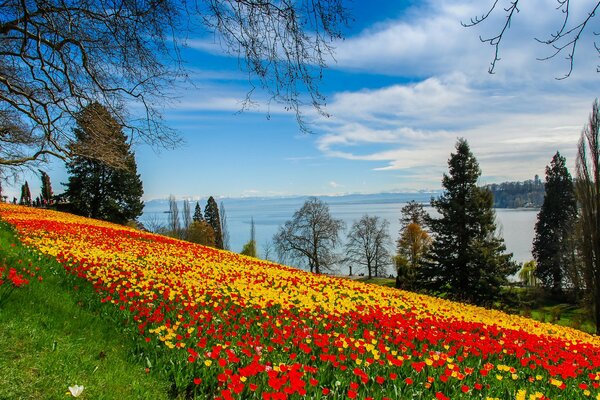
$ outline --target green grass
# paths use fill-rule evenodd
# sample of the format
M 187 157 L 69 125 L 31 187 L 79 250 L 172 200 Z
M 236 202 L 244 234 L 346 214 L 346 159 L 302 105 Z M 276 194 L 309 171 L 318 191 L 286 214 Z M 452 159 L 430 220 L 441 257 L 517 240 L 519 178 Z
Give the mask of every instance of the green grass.
M 5 223 L 0 223 L 0 264 L 19 267 L 32 263 L 32 268 L 39 267 L 43 281 L 32 280 L 30 285 L 15 290 L 9 298 L 0 307 L 0 399 L 69 399 L 68 387 L 77 384 L 85 387 L 80 399 L 168 399 L 170 384 L 152 372 L 146 374 L 146 365 L 141 357 L 134 354 L 134 343 L 128 333 L 98 307 L 89 307 L 94 295 L 90 286 L 85 285 L 74 291 L 75 280 L 65 273 L 55 261 L 34 254 L 19 244 L 10 228 Z
M 369 279 L 368 277 L 363 277 L 365 278 L 359 278 L 355 280 L 358 281 L 366 283 L 389 287 L 395 287 L 395 280 L 394 278 L 390 278 L 374 277 Z

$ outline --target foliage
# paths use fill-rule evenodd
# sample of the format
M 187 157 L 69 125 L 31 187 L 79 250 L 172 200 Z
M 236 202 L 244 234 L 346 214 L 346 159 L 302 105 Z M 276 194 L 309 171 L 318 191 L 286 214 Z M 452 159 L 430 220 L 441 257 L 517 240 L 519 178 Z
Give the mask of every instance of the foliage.
M 284 225 L 279 227 L 278 232 L 274 235 L 273 240 L 276 250 L 281 259 L 287 257 L 294 261 L 308 264 L 309 271 L 317 274 L 331 270 L 337 259 L 334 250 L 339 241 L 339 232 L 344 226 L 343 221 L 332 217 L 327 204 L 316 197 L 308 198 L 301 208 L 295 212 L 291 220 L 286 221 Z
M 71 211 L 79 215 L 124 224 L 131 220 L 136 220 L 142 213 L 144 205 L 141 199 L 143 192 L 142 182 L 137 171 L 137 167 L 134 155 L 120 124 L 108 110 L 98 103 L 92 103 L 83 109 L 77 116 L 77 126 L 75 133 L 77 140 L 73 147 L 82 149 L 101 146 L 109 148 L 111 152 L 121 160 L 123 168 L 116 168 L 94 158 L 91 154 L 78 156 L 67 164 L 67 169 L 69 177 L 66 187 L 65 194 L 69 201 Z M 96 142 L 102 139 L 102 145 Z
M 215 236 L 213 228 L 205 221 L 203 220 L 201 221 L 193 221 L 188 228 L 186 236 L 188 241 L 210 247 L 215 247 Z
M 424 209 L 423 204 L 417 202 L 411 199 L 406 205 L 402 207 L 401 211 L 401 215 L 399 220 L 401 228 L 403 231 L 409 224 L 413 223 L 418 225 L 422 227 L 426 227 L 428 215 Z
M 600 339 L 573 329 L 539 322 L 473 306 L 344 279 L 310 273 L 116 225 L 51 211 L 1 204 L 0 217 L 14 225 L 22 241 L 33 250 L 56 259 L 65 271 L 55 271 L 75 284 L 96 290 L 97 295 L 84 300 L 115 317 L 112 323 L 131 333 L 131 344 L 151 365 L 151 373 L 172 381 L 172 396 L 202 399 L 293 399 L 298 398 L 329 399 L 352 398 L 361 399 L 434 398 L 438 399 L 495 398 L 596 398 L 600 392 Z M 94 380 L 97 375 L 86 372 L 87 379 Z
M 214 233 L 215 241 L 215 247 L 219 249 L 223 249 L 223 237 L 221 227 L 221 222 L 219 214 L 219 210 L 218 206 L 216 202 L 211 195 L 208 200 L 205 208 L 204 217 L 206 221 L 212 228 Z
M 524 207 L 531 208 L 541 207 L 543 203 L 545 192 L 544 184 L 536 174 L 535 180 L 531 180 L 512 182 L 505 182 L 498 184 L 491 184 L 484 186 L 491 191 L 493 195 L 495 208 L 520 208 Z
M 545 288 L 550 289 L 556 294 L 561 293 L 566 282 L 567 270 L 572 268 L 573 250 L 570 244 L 577 215 L 577 207 L 572 178 L 567 168 L 565 159 L 558 151 L 552 158 L 550 165 L 546 167 L 546 181 L 545 186 L 546 192 L 543 205 L 539 213 L 535 228 L 535 233 L 532 252 L 537 264 L 535 274 Z
M 256 242 L 255 240 L 251 240 L 244 244 L 244 245 L 240 253 L 240 254 L 252 257 L 258 257 L 257 251 Z
M 376 216 L 370 216 L 366 214 L 353 223 L 347 236 L 347 241 L 345 247 L 347 262 L 349 262 L 350 274 L 353 275 L 353 264 L 366 269 L 368 278 L 375 276 L 384 276 L 386 267 L 390 264 L 391 258 L 388 248 L 391 241 L 388 231 L 389 225 L 388 221 L 382 219 Z
M 531 287 L 538 287 L 538 279 L 536 275 L 537 264 L 535 260 L 531 260 L 524 263 L 518 273 L 518 276 L 523 285 Z
M 481 172 L 477 161 L 472 153 L 466 140 L 460 138 L 456 145 L 456 153 L 451 154 L 449 161 L 449 174 L 444 174 L 442 182 L 444 193 L 436 200 L 432 200 L 432 205 L 441 214 L 440 218 L 429 218 L 429 223 L 434 239 L 432 247 L 427 259 L 418 270 L 418 282 L 426 289 L 439 293 L 444 293 L 453 298 L 477 304 L 489 304 L 499 297 L 501 287 L 507 283 L 507 276 L 516 272 L 517 266 L 511 260 L 512 255 L 504 253 L 505 249 L 504 240 L 496 235 L 495 217 L 490 190 L 476 186 Z
M 397 274 L 396 283 L 396 287 L 408 290 L 413 290 L 418 286 L 417 281 L 417 272 L 421 266 L 423 257 L 428 252 L 432 242 L 430 235 L 416 222 L 409 222 L 401 231 L 401 235 L 397 242 L 397 253 L 395 260 Z
M 19 204 L 24 205 L 31 205 L 32 201 L 30 189 L 27 181 L 25 181 L 25 182 L 21 187 L 21 193 L 20 197 Z
M 2 60 L 2 83 L 0 93 L 3 103 L 0 113 L 0 165 L 10 168 L 54 156 L 64 159 L 79 156 L 96 159 L 111 167 L 123 167 L 119 154 L 107 153 L 104 146 L 69 147 L 76 139 L 70 128 L 71 119 L 77 116 L 80 109 L 98 101 L 137 137 L 152 145 L 170 148 L 180 141 L 162 122 L 160 111 L 166 96 L 176 79 L 186 77 L 180 50 L 189 34 L 200 27 L 212 32 L 225 51 L 238 56 L 242 67 L 248 72 L 251 85 L 247 98 L 248 103 L 255 85 L 264 88 L 271 100 L 285 104 L 302 122 L 300 108 L 304 96 L 319 112 L 325 101 L 318 88 L 323 69 L 332 52 L 331 42 L 340 37 L 349 15 L 341 0 L 321 0 L 314 2 L 241 2 L 232 0 L 190 1 L 166 0 L 160 1 L 48 0 L 43 2 L 31 1 L 8 1 L 0 3 L 0 56 Z M 141 111 L 138 115 L 128 116 L 121 110 L 124 103 Z
M 42 183 L 41 187 L 40 196 L 42 205 L 46 206 L 52 204 L 53 200 L 53 193 L 50 178 L 48 174 L 44 171 L 40 170 L 41 178 L 41 183 Z
M 596 325 L 596 333 L 600 335 L 600 211 L 600 112 L 597 98 L 593 105 L 588 125 L 584 127 L 578 147 L 578 152 L 576 164 L 577 172 L 576 196 L 580 206 L 579 234 L 582 259 L 581 268 L 581 273 L 584 278 L 585 286 L 591 300 L 590 302 L 593 306 Z
M 255 226 L 254 220 L 252 216 L 251 221 L 250 234 L 250 238 L 248 242 L 244 245 L 240 254 L 249 256 L 254 257 L 258 257 L 256 241 Z
M 199 202 L 196 202 L 194 213 L 192 219 L 195 222 L 200 222 L 204 221 L 204 219 L 201 206 L 200 206 Z

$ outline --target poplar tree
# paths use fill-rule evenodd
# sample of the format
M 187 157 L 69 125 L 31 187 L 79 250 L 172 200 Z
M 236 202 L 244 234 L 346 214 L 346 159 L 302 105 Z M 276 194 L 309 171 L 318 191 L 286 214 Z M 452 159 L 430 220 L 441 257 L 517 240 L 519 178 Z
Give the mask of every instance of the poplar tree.
M 517 266 L 511 259 L 513 255 L 504 253 L 506 249 L 503 239 L 496 235 L 495 215 L 492 195 L 489 189 L 478 187 L 477 181 L 482 172 L 465 139 L 459 139 L 456 145 L 456 153 L 451 155 L 448 162 L 450 174 L 444 174 L 442 182 L 445 192 L 437 199 L 432 199 L 431 204 L 440 214 L 441 218 L 428 218 L 428 224 L 435 239 L 427 259 L 418 270 L 419 283 L 428 289 L 438 294 L 444 294 L 458 300 L 483 305 L 489 305 L 499 296 L 501 287 L 508 283 L 507 276 L 516 272 Z
M 216 202 L 211 195 L 208 200 L 205 208 L 204 217 L 207 223 L 213 228 L 215 239 L 215 247 L 219 249 L 223 249 L 223 240 L 221 228 L 221 224 L 219 214 L 219 208 Z
M 572 237 L 573 228 L 577 218 L 577 206 L 572 178 L 566 166 L 566 159 L 557 151 L 546 170 L 545 196 L 535 227 L 535 236 L 533 242 L 533 255 L 537 264 L 535 275 L 541 282 L 544 287 L 551 290 L 554 295 L 559 295 L 562 291 L 564 282 L 573 259 L 572 254 L 572 247 L 569 242 Z
M 52 199 L 53 193 L 52 189 L 49 175 L 45 172 L 40 170 L 41 176 L 41 181 L 42 183 L 40 196 L 42 205 L 48 205 L 52 203 Z
M 25 181 L 21 188 L 21 194 L 19 202 L 19 204 L 24 205 L 31 206 L 32 204 L 31 194 L 29 186 L 27 181 Z

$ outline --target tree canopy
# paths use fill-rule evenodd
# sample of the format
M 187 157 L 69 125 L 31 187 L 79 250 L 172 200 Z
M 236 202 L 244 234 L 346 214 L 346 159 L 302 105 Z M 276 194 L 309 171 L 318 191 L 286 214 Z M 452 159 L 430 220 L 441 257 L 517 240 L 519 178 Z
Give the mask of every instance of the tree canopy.
M 535 274 L 540 280 L 544 287 L 551 289 L 553 293 L 557 294 L 562 292 L 568 267 L 572 262 L 572 251 L 569 255 L 569 246 L 577 216 L 577 207 L 572 179 L 566 165 L 566 159 L 557 152 L 552 159 L 550 165 L 546 167 L 546 177 L 544 201 L 540 210 L 535 227 L 535 236 L 533 242 L 533 254 L 537 264 Z
M 178 143 L 178 137 L 162 123 L 160 109 L 174 81 L 186 75 L 180 50 L 187 38 L 199 31 L 209 32 L 225 51 L 239 57 L 241 67 L 248 72 L 251 85 L 247 99 L 249 103 L 255 86 L 263 87 L 271 99 L 294 111 L 301 123 L 302 94 L 309 96 L 306 102 L 321 111 L 325 101 L 318 88 L 326 58 L 332 51 L 331 42 L 342 36 L 342 29 L 349 17 L 342 0 L 325 0 L 288 2 L 220 0 L 159 0 L 142 0 L 133 2 L 124 0 L 67 0 L 23 1 L 9 0 L 0 2 L 0 164 L 7 169 L 25 165 L 53 156 L 65 159 L 80 155 L 100 160 L 110 166 L 119 166 L 122 161 L 115 154 L 103 152 L 90 141 L 87 147 L 72 147 L 78 141 L 71 128 L 79 110 L 97 102 L 107 109 L 119 125 L 127 128 L 131 140 L 142 140 L 152 145 L 170 148 Z M 128 115 L 124 106 L 141 109 L 141 113 Z
M 88 148 L 90 141 L 98 146 L 110 147 L 112 152 L 122 159 L 124 164 L 122 168 L 114 167 L 90 156 L 77 156 L 67 164 L 67 170 L 69 174 L 65 195 L 69 200 L 71 209 L 74 213 L 88 217 L 124 224 L 132 220 L 136 220 L 142 213 L 144 205 L 141 199 L 143 192 L 143 188 L 140 176 L 137 172 L 135 157 L 117 119 L 112 116 L 108 109 L 98 103 L 93 103 L 86 107 L 78 115 L 76 133 L 77 141 L 73 147 Z M 97 131 L 103 131 L 104 143 L 100 144 L 96 135 Z
M 214 233 L 214 237 L 215 247 L 219 249 L 223 249 L 223 238 L 221 228 L 221 222 L 219 214 L 219 208 L 216 202 L 212 196 L 210 196 L 207 202 L 205 209 L 204 216 L 205 220 L 212 228 Z

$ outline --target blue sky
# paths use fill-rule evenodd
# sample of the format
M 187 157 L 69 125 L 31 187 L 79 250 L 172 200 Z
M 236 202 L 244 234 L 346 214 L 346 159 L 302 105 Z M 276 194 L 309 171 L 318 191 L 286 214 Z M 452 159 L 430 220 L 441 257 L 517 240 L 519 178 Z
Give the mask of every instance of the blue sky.
M 487 72 L 494 50 L 478 39 L 501 27 L 501 13 L 483 26 L 465 29 L 460 23 L 487 11 L 481 0 L 441 0 L 417 1 L 357 0 L 348 4 L 356 20 L 347 28 L 345 41 L 335 43 L 335 60 L 330 60 L 321 85 L 331 118 L 320 117 L 309 108 L 304 110 L 314 134 L 301 133 L 293 116 L 272 105 L 268 119 L 265 104 L 247 112 L 237 113 L 249 89 L 247 75 L 239 70 L 237 60 L 222 53 L 212 39 L 196 38 L 183 53 L 195 84 L 173 89 L 178 99 L 165 108 L 165 123 L 178 130 L 185 142 L 180 148 L 157 153 L 146 144 L 135 147 L 138 169 L 143 179 L 146 200 L 174 195 L 178 197 L 301 195 L 322 195 L 439 189 L 442 175 L 447 169 L 447 160 L 458 137 L 466 137 L 483 170 L 482 183 L 530 179 L 536 174 L 543 176 L 545 166 L 558 149 L 566 158 L 573 173 L 576 144 L 598 93 L 597 57 L 591 32 L 584 35 L 578 47 L 574 70 L 570 78 L 557 81 L 569 68 L 563 56 L 542 63 L 536 59 L 549 55 L 551 50 L 533 39 L 547 37 L 560 26 L 560 14 L 548 0 L 525 1 L 504 40 L 495 75 Z M 61 192 L 67 175 L 59 162 L 53 162 L 48 168 L 56 192 Z M 573 5 L 572 15 L 582 15 L 589 0 Z M 39 178 L 27 176 L 34 193 L 39 192 Z M 254 98 L 259 101 L 267 96 L 258 90 Z M 7 194 L 17 193 L 13 187 Z

